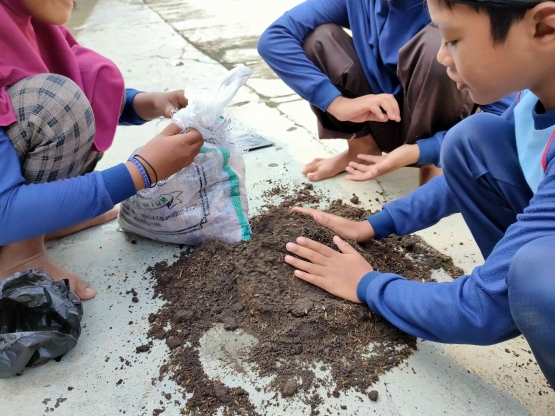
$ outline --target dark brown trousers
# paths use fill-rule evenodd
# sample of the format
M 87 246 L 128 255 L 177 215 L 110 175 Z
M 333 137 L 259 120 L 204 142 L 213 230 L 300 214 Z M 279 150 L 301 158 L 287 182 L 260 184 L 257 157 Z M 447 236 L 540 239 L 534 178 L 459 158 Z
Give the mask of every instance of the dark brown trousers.
M 311 106 L 318 119 L 318 130 L 320 139 L 335 138 L 343 138 L 348 139 L 361 137 L 371 134 L 381 150 L 388 152 L 406 143 L 411 144 L 420 139 L 432 137 L 438 131 L 447 130 L 472 113 L 474 105 L 467 91 L 458 91 L 455 83 L 448 78 L 445 68 L 437 60 L 436 56 L 441 43 L 441 38 L 437 29 L 428 25 L 409 41 L 399 52 L 398 77 L 403 88 L 403 96 L 398 98 L 402 119 L 400 123 L 389 121 L 384 123 L 374 122 L 359 123 L 343 122 L 314 106 Z M 303 48 L 308 58 L 326 75 L 346 98 L 355 98 L 373 93 L 370 88 L 354 46 L 352 38 L 339 26 L 334 24 L 321 25 L 304 39 Z

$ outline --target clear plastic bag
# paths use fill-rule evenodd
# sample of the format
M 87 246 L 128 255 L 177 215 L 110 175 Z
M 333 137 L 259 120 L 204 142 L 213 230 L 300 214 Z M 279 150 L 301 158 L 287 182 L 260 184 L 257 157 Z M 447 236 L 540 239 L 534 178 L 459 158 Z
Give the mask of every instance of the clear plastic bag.
M 222 116 L 224 109 L 231 101 L 235 96 L 240 88 L 245 84 L 252 75 L 254 71 L 243 65 L 238 65 L 227 74 L 221 81 L 217 89 L 209 90 L 200 93 L 193 90 L 189 94 L 189 105 L 173 114 L 172 121 L 185 131 L 192 127 L 199 130 L 206 142 L 217 145 L 221 145 L 230 141 L 228 135 L 222 136 L 221 128 L 212 133 L 213 128 L 223 121 Z
M 224 109 L 252 74 L 252 70 L 244 66 L 240 65 L 229 72 L 214 89 L 206 91 L 201 94 L 188 94 L 189 102 L 187 107 L 174 113 L 171 120 L 185 131 L 191 128 L 197 129 L 204 138 L 205 143 L 194 163 L 150 189 L 145 189 L 121 204 L 119 223 L 124 230 L 149 238 L 161 241 L 190 245 L 198 245 L 208 239 L 217 239 L 229 243 L 249 240 L 251 232 L 248 220 L 248 202 L 245 183 L 245 167 L 240 148 L 233 143 L 230 120 L 222 115 Z

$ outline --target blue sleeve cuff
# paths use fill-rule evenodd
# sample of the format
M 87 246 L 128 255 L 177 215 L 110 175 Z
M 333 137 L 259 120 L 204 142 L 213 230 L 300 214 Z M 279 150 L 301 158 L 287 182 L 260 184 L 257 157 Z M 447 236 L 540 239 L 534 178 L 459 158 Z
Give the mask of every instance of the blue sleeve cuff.
M 119 124 L 126 126 L 137 125 L 141 125 L 147 122 L 138 116 L 135 110 L 134 105 L 134 99 L 136 95 L 140 93 L 140 91 L 133 89 L 126 89 L 126 100 L 124 109 L 120 117 Z
M 432 138 L 417 140 L 416 144 L 419 148 L 420 153 L 418 161 L 418 164 L 433 164 L 439 167 L 440 153 L 441 148 L 439 144 L 435 137 L 430 137 Z
M 119 203 L 127 199 L 136 194 L 136 190 L 130 173 L 125 164 L 122 163 L 111 168 L 102 171 L 101 173 L 106 187 L 114 205 Z
M 341 92 L 333 85 L 329 79 L 328 79 L 316 87 L 309 98 L 309 102 L 317 107 L 323 111 L 325 111 L 331 102 L 337 97 L 341 95 Z
M 396 229 L 395 224 L 391 215 L 387 211 L 383 210 L 382 211 L 366 218 L 369 222 L 373 229 L 375 233 L 375 239 L 381 239 L 387 237 L 392 234 L 396 233 Z
M 359 300 L 364 303 L 368 305 L 368 301 L 366 296 L 368 287 L 373 280 L 381 274 L 381 273 L 377 271 L 373 271 L 368 273 L 362 278 L 357 287 L 356 293 Z

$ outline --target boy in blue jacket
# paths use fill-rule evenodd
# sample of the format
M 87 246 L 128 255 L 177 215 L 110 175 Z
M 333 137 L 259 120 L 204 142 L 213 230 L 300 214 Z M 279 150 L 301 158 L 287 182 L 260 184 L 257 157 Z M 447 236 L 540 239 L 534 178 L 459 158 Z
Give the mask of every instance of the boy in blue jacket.
M 510 93 L 526 89 L 501 117 L 485 114 L 476 114 L 464 120 L 447 133 L 441 155 L 444 174 L 407 196 L 384 206 L 382 211 L 362 222 L 355 222 L 310 209 L 298 209 L 346 239 L 361 241 L 395 234 L 404 235 L 433 225 L 442 218 L 457 212 L 461 213 L 486 259 L 483 265 L 452 282 L 426 284 L 407 280 L 398 275 L 376 271 L 344 241 L 335 236 L 339 252 L 302 237 L 287 245 L 287 249 L 308 261 L 287 256 L 285 260 L 296 268 L 295 275 L 336 295 L 354 302 L 363 302 L 401 329 L 416 336 L 437 342 L 485 345 L 501 342 L 523 334 L 529 343 L 539 365 L 551 386 L 555 386 L 555 273 L 552 262 L 555 257 L 555 80 L 555 2 L 518 0 L 428 0 L 429 14 L 443 37 L 437 60 L 447 67 L 447 75 L 477 103 L 493 102 Z
M 477 109 L 467 91 L 459 89 L 448 78 L 443 68 L 436 60 L 437 48 L 441 40 L 438 30 L 431 25 L 428 12 L 420 0 L 307 0 L 286 13 L 272 24 L 261 36 L 258 47 L 259 53 L 280 78 L 309 103 L 318 120 L 318 134 L 321 139 L 338 138 L 348 139 L 348 150 L 329 159 L 316 159 L 304 167 L 303 172 L 309 180 L 316 181 L 335 176 L 347 169 L 349 180 L 366 180 L 378 176 L 368 170 L 376 168 L 383 175 L 382 151 L 389 152 L 402 146 L 401 150 L 386 158 L 388 166 L 418 163 L 422 166 L 420 173 L 421 184 L 439 172 L 431 164 L 438 164 L 440 144 L 447 130 Z M 482 107 L 483 111 L 501 114 L 511 103 L 512 99 Z M 356 163 L 361 161 L 377 165 L 370 168 Z M 351 29 L 352 38 L 344 29 Z

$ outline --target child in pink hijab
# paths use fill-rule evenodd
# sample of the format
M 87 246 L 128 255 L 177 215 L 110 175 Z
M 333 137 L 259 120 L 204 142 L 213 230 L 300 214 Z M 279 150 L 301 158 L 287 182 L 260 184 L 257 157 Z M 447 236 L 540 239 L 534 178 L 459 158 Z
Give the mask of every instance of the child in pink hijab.
M 82 299 L 90 299 L 97 293 L 88 283 L 53 263 L 47 255 L 44 245 L 45 239 L 58 237 L 109 221 L 117 215 L 116 204 L 191 164 L 202 145 L 202 138 L 196 130 L 181 135 L 179 127 L 171 124 L 126 162 L 100 172 L 93 172 L 96 163 L 112 143 L 117 125 L 138 125 L 158 117 L 170 117 L 172 110 L 186 107 L 187 101 L 183 90 L 166 93 L 145 93 L 125 88 L 121 73 L 112 61 L 79 45 L 64 25 L 69 21 L 74 4 L 73 0 L 0 0 L 0 139 L 0 281 L 17 272 L 41 267 L 56 280 L 69 279 L 71 289 Z

